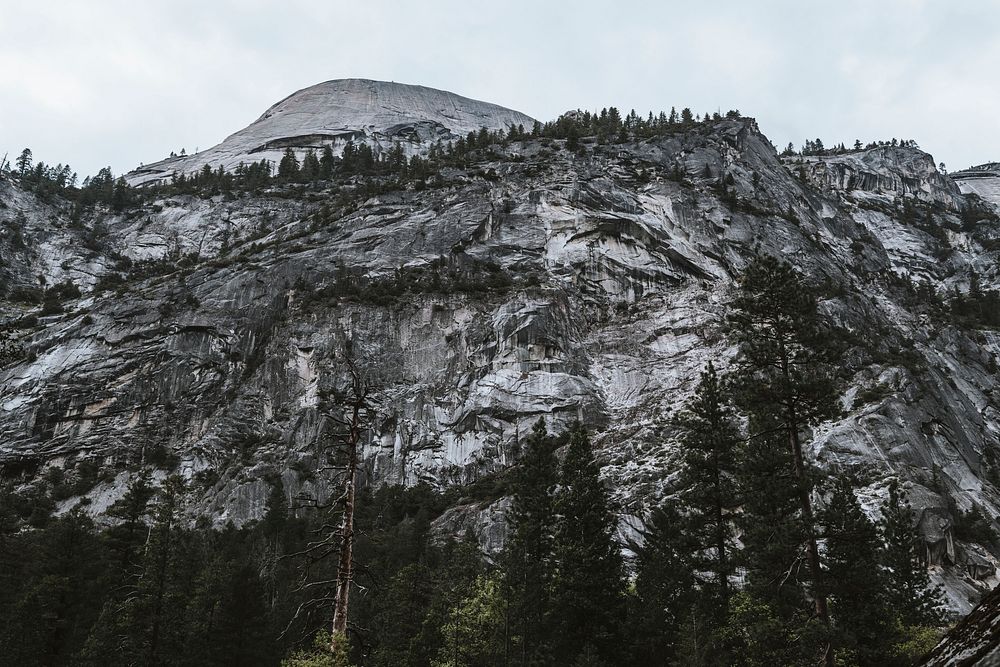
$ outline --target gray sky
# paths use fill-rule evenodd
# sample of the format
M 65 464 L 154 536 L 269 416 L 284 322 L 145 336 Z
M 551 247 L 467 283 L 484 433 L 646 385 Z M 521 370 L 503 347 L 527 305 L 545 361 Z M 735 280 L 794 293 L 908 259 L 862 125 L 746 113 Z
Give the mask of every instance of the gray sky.
M 1000 159 L 1000 2 L 893 0 L 686 2 L 609 0 L 483 2 L 439 0 L 384 2 L 380 0 L 212 0 L 152 2 L 106 0 L 0 0 L 0 154 L 30 146 L 39 160 L 69 163 L 83 176 L 109 164 L 116 174 L 166 156 L 171 150 L 207 148 L 253 121 L 271 104 L 298 89 L 329 79 L 357 77 L 421 84 L 504 105 L 546 121 L 569 109 L 609 106 L 646 111 L 688 106 L 698 113 L 736 108 L 757 118 L 763 131 L 778 146 L 820 136 L 826 144 L 895 137 L 912 138 L 952 169 Z

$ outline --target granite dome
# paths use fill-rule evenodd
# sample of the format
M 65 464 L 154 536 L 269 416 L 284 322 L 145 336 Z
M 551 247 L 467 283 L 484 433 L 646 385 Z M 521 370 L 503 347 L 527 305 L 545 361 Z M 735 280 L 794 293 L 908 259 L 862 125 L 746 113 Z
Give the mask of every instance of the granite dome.
M 126 176 L 133 185 L 166 179 L 176 173 L 192 173 L 207 164 L 231 170 L 241 162 L 253 162 L 265 159 L 277 162 L 286 148 L 291 148 L 301 155 L 310 148 L 319 149 L 329 144 L 337 155 L 348 140 L 367 143 L 378 149 L 400 143 L 408 153 L 418 152 L 439 140 L 446 141 L 460 137 L 484 127 L 491 130 L 504 130 L 521 124 L 529 129 L 535 120 L 520 112 L 429 87 L 363 79 L 342 79 L 324 82 L 298 91 L 273 105 L 249 126 L 231 135 L 218 145 L 190 156 L 173 157 L 139 168 Z

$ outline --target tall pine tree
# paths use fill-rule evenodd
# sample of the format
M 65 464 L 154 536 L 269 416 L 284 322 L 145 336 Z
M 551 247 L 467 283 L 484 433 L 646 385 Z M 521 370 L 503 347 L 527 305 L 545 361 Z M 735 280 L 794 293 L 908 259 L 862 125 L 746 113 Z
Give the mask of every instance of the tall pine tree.
M 837 413 L 833 377 L 828 366 L 828 351 L 823 343 L 815 296 L 788 264 L 767 256 L 752 260 L 741 278 L 737 295 L 730 304 L 732 311 L 729 317 L 734 340 L 739 344 L 736 376 L 741 387 L 740 402 L 758 426 L 783 435 L 790 453 L 802 525 L 805 532 L 806 556 L 810 582 L 809 591 L 818 618 L 829 626 L 829 616 L 810 497 L 810 479 L 803 454 L 801 434 L 805 429 Z M 833 663 L 832 651 L 826 651 L 825 662 L 829 665 Z
M 696 569 L 711 573 L 712 580 L 702 587 L 710 592 L 712 613 L 717 620 L 726 616 L 732 570 L 730 554 L 731 543 L 730 514 L 739 504 L 735 486 L 736 450 L 740 442 L 740 434 L 732 411 L 713 364 L 709 362 L 694 396 L 675 420 L 681 432 L 680 442 L 683 453 L 684 466 L 680 483 L 689 532 L 696 545 Z
M 831 611 L 840 647 L 860 664 L 884 664 L 889 657 L 887 647 L 891 644 L 892 634 L 891 614 L 885 599 L 885 584 L 879 567 L 880 545 L 876 527 L 865 515 L 859 506 L 850 482 L 844 477 L 836 480 L 829 503 L 820 514 L 825 534 L 825 557 L 831 602 Z
M 554 544 L 556 568 L 553 584 L 553 639 L 558 657 L 569 665 L 580 659 L 601 658 L 601 664 L 612 663 L 622 650 L 617 641 L 624 612 L 624 573 L 620 549 L 614 539 L 615 517 L 611 511 L 607 492 L 599 477 L 599 466 L 594 458 L 589 438 L 582 424 L 576 423 L 570 428 L 568 449 L 562 465 L 559 488 L 555 500 L 557 519 Z
M 751 439 L 741 448 L 738 459 L 738 480 L 742 509 L 737 518 L 743 548 L 739 553 L 739 562 L 746 574 L 748 592 L 755 598 L 770 605 L 777 614 L 786 619 L 792 619 L 801 609 L 805 593 L 803 589 L 806 572 L 802 549 L 806 534 L 799 512 L 798 491 L 791 464 L 791 454 L 781 433 L 771 432 L 756 420 L 751 420 L 750 429 L 762 433 Z
M 549 594 L 552 579 L 554 518 L 553 492 L 558 479 L 552 439 L 547 433 L 544 420 L 539 419 L 526 443 L 515 473 L 508 519 L 508 538 L 503 556 L 505 581 L 510 602 L 507 612 L 511 636 L 507 640 L 510 646 L 506 651 L 517 665 L 546 664 L 551 661 L 547 644 L 548 638 L 550 598 Z
M 279 163 L 278 170 L 278 177 L 282 180 L 288 182 L 296 181 L 299 177 L 299 162 L 294 152 L 291 148 L 287 148 L 284 153 Z
M 643 532 L 643 542 L 637 548 L 635 591 L 631 616 L 631 647 L 635 664 L 654 665 L 669 664 L 676 654 L 681 634 L 681 626 L 690 610 L 695 607 L 697 599 L 691 555 L 693 546 L 681 514 L 673 504 L 667 503 L 653 511 Z

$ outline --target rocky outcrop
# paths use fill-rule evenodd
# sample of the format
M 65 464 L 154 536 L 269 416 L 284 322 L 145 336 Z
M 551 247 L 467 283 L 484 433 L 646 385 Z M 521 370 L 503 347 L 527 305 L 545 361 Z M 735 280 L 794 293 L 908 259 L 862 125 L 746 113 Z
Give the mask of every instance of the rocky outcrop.
M 989 163 L 952 173 L 952 177 L 958 185 L 963 194 L 974 194 L 995 205 L 1000 207 L 1000 163 Z
M 1000 588 L 992 592 L 949 632 L 942 639 L 918 664 L 923 667 L 1000 667 Z
M 930 203 L 939 203 L 953 209 L 959 206 L 959 189 L 955 183 L 937 170 L 932 156 L 921 151 L 907 147 L 885 146 L 866 150 L 838 155 L 820 156 L 807 156 L 801 159 L 803 172 L 810 181 L 820 188 L 829 191 L 859 191 L 869 193 L 909 196 Z

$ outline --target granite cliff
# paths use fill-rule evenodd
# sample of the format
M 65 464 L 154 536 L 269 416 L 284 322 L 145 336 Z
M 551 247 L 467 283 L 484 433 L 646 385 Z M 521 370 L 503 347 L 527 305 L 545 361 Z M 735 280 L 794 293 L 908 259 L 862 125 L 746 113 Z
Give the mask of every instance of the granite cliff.
M 233 195 L 156 197 L 118 213 L 99 207 L 77 219 L 59 198 L 43 200 L 8 177 L 0 180 L 2 319 L 15 324 L 22 357 L 0 370 L 0 462 L 5 476 L 29 487 L 55 467 L 71 478 L 89 461 L 100 470 L 59 506 L 64 511 L 84 497 L 97 517 L 121 494 L 139 466 L 179 472 L 192 482 L 195 514 L 238 524 L 261 518 L 271 475 L 280 475 L 289 496 L 328 494 L 330 478 L 317 465 L 329 428 L 325 404 L 346 382 L 346 349 L 378 371 L 377 418 L 364 445 L 364 476 L 372 484 L 420 482 L 472 489 L 436 522 L 441 533 L 473 532 L 488 551 L 502 543 L 504 499 L 481 488 L 512 462 L 520 438 L 540 416 L 556 431 L 581 418 L 593 429 L 606 480 L 618 505 L 622 537 L 633 536 L 645 513 L 669 489 L 678 454 L 668 417 L 689 395 L 709 358 L 723 370 L 734 353 L 722 330 L 724 307 L 738 274 L 756 253 L 780 255 L 821 288 L 823 313 L 844 337 L 842 416 L 808 433 L 810 455 L 822 470 L 851 470 L 864 479 L 858 496 L 873 517 L 890 479 L 902 479 L 917 510 L 928 561 L 956 611 L 965 611 L 997 580 L 995 548 L 959 531 L 962 514 L 977 508 L 996 530 L 1000 507 L 997 460 L 1000 431 L 1000 332 L 944 318 L 906 286 L 912 281 L 942 294 L 1000 288 L 1000 225 L 993 204 L 937 170 L 933 158 L 914 148 L 879 148 L 842 155 L 782 160 L 752 119 L 735 117 L 701 123 L 658 137 L 567 149 L 565 141 L 529 137 L 481 151 L 472 166 L 448 168 L 418 187 L 367 193 L 357 180 Z M 209 164 L 215 167 L 354 140 L 384 148 L 403 141 L 413 154 L 478 128 L 505 129 L 533 121 L 514 111 L 420 87 L 349 80 L 322 84 L 291 96 L 212 150 L 151 165 L 128 175 L 136 185 Z M 15 298 L 26 290 L 70 281 L 78 290 L 55 313 Z

